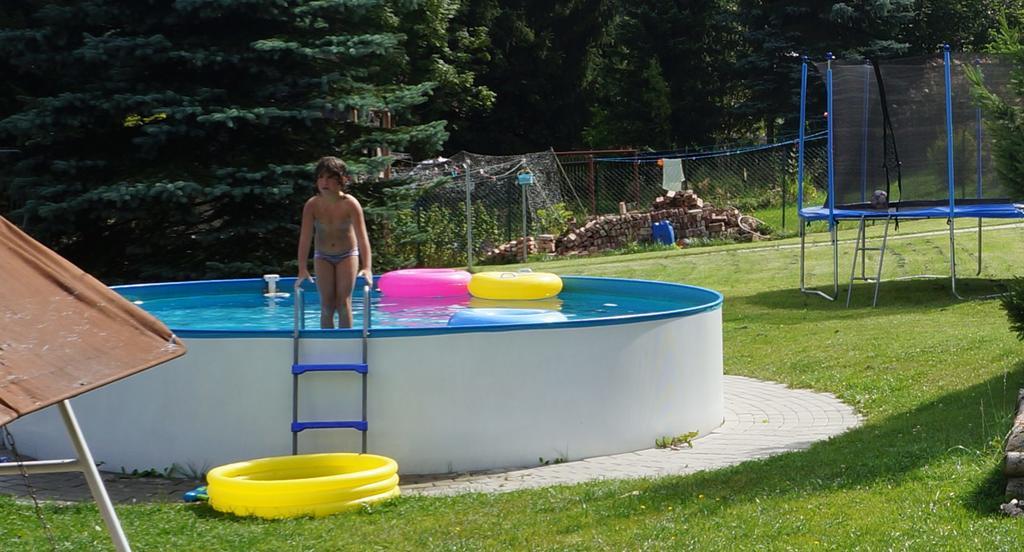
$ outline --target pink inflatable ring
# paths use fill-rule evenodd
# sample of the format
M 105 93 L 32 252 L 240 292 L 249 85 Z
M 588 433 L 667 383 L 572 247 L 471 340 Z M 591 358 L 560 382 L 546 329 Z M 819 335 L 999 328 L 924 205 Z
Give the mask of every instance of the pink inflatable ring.
M 404 269 L 384 273 L 378 281 L 378 287 L 384 296 L 393 297 L 442 297 L 459 296 L 468 294 L 468 286 L 471 276 L 467 271 L 452 269 Z

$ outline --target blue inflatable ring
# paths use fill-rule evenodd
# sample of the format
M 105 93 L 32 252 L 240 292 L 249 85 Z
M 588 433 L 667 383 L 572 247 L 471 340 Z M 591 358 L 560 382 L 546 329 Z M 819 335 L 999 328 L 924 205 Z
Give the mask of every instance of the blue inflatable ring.
M 558 311 L 539 309 L 498 308 L 466 308 L 455 312 L 448 321 L 448 326 L 504 325 L 513 324 L 531 324 L 567 321 L 566 316 Z

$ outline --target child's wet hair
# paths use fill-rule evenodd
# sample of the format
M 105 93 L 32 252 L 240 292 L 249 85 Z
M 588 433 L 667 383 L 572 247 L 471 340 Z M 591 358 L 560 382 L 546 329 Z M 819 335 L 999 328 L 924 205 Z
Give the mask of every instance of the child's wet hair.
M 339 158 L 331 156 L 326 156 L 319 159 L 315 171 L 315 180 L 317 180 L 322 176 L 332 176 L 337 177 L 344 191 L 346 183 L 344 177 L 349 175 L 346 163 Z

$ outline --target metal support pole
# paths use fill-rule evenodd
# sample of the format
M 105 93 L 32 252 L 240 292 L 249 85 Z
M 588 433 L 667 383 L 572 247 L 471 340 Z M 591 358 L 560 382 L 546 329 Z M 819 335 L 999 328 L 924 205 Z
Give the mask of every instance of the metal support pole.
M 946 113 L 947 141 L 947 170 L 950 216 L 949 221 L 950 243 L 950 269 L 951 291 L 956 298 L 962 300 L 998 297 L 1002 294 L 992 294 L 970 297 L 961 296 L 956 287 L 955 230 L 955 219 L 954 215 L 955 201 L 955 181 L 953 149 L 953 132 L 950 47 L 947 43 L 943 48 Z M 978 122 L 977 141 L 979 163 L 978 164 L 977 189 L 979 198 L 981 197 L 981 142 L 980 109 L 975 114 Z M 979 217 L 978 234 L 979 262 L 977 274 L 981 274 L 982 221 Z
M 472 188 L 472 182 L 470 176 L 470 163 L 468 159 L 463 164 L 465 174 L 466 212 L 467 264 L 468 269 L 472 272 L 473 266 L 472 210 L 471 196 Z
M 371 288 L 372 282 L 367 282 L 363 287 L 363 308 L 364 312 L 362 334 L 362 363 L 368 366 L 368 345 L 371 323 Z M 367 422 L 368 370 L 362 374 L 362 421 Z M 368 427 L 367 430 L 361 432 L 361 452 L 365 454 L 367 451 L 367 441 Z
M 798 219 L 798 225 L 800 240 L 799 270 L 800 274 L 800 279 L 799 283 L 800 291 L 805 293 L 807 292 L 805 284 L 805 239 L 806 229 L 805 231 L 806 224 L 802 219 Z
M 295 287 L 294 302 L 293 341 L 293 365 L 299 363 L 299 352 L 300 333 L 304 326 L 304 293 L 300 285 Z M 292 424 L 298 422 L 298 375 L 293 373 L 292 390 Z M 298 432 L 292 431 L 292 455 L 296 455 L 298 450 Z
M 834 165 L 834 157 L 833 153 L 834 143 L 834 138 L 833 121 L 834 117 L 833 108 L 833 76 L 831 66 L 833 56 L 830 52 L 826 54 L 827 63 L 826 80 L 826 91 L 827 101 L 826 105 L 827 115 L 827 189 L 828 201 L 829 223 L 830 227 L 834 227 L 836 223 L 834 212 L 835 208 Z
M 867 174 L 868 144 L 869 114 L 870 78 L 873 73 L 871 63 L 866 61 L 863 66 L 864 70 L 863 88 L 862 93 L 863 98 L 862 107 L 862 115 L 861 126 L 862 130 L 861 159 L 860 169 L 861 173 L 861 193 L 860 202 L 867 202 Z M 831 105 L 829 115 L 831 116 Z
M 827 148 L 828 195 L 829 223 L 833 248 L 833 279 L 835 294 L 838 295 L 838 222 L 835 217 L 834 154 L 833 156 L 834 139 L 833 121 L 834 117 L 833 106 L 833 75 L 831 67 L 831 63 L 834 57 L 830 51 L 826 54 L 827 64 L 826 90 L 827 94 L 827 127 L 828 131 Z
M 838 296 L 839 283 L 838 282 L 838 220 L 832 226 L 831 235 L 833 254 L 833 274 L 834 294 Z
M 506 216 L 505 220 L 506 230 L 505 240 L 510 242 L 512 238 L 513 226 L 512 215 L 513 211 L 512 202 L 514 201 L 513 194 L 516 184 L 510 180 L 505 187 L 505 194 Z
M 521 208 L 522 212 L 522 234 L 523 238 L 522 247 L 522 262 L 527 262 L 528 254 L 528 235 L 527 220 L 528 202 L 527 191 L 528 185 L 520 185 L 521 193 L 521 198 L 522 204 Z
M 861 266 L 862 272 L 861 277 L 866 279 L 866 222 L 864 217 L 861 217 L 861 230 L 860 234 L 862 239 L 860 244 L 861 250 L 860 249 L 861 257 Z
M 31 474 L 76 472 L 82 472 L 85 478 L 112 540 L 116 550 L 120 552 L 130 552 L 131 548 L 124 533 L 96 465 L 68 400 L 63 400 L 58 406 L 69 437 L 77 453 L 77 459 L 21 461 L 0 463 L 0 475 Z
M 61 459 L 59 460 L 44 460 L 20 461 L 0 463 L 0 475 L 21 475 L 24 473 L 34 474 L 51 473 L 63 473 L 75 471 L 84 471 L 82 464 L 79 460 L 73 459 Z
M 832 225 L 831 237 L 833 246 L 834 280 L 833 294 L 831 296 L 821 291 L 806 289 L 805 275 L 806 223 L 802 216 L 804 180 L 805 144 L 807 74 L 807 67 L 808 59 L 806 55 L 802 59 L 800 112 L 797 187 L 797 209 L 800 240 L 800 289 L 802 293 L 818 295 L 832 302 L 838 295 L 838 261 L 837 236 Z
M 588 157 L 588 186 L 590 198 L 591 215 L 596 215 L 596 180 L 594 158 L 593 152 Z
M 121 551 L 130 551 L 130 547 L 108 495 L 90 451 L 85 441 L 71 407 L 69 401 L 65 400 L 59 403 L 59 408 L 81 466 L 88 485 L 103 518 L 116 550 Z
M 787 204 L 786 199 L 787 191 L 788 169 L 788 159 L 790 150 L 787 148 L 780 148 L 779 152 L 782 157 L 776 166 L 781 176 L 781 216 L 781 226 L 784 231 L 786 227 L 786 210 Z
M 638 158 L 633 162 L 634 198 L 638 207 L 641 203 L 641 185 L 640 181 L 639 170 L 640 162 Z M 634 152 L 634 157 L 637 157 L 637 152 Z M 784 229 L 784 223 L 783 226 Z
M 983 196 L 983 162 L 982 141 L 983 137 L 982 120 L 982 111 L 979 106 L 976 111 L 976 197 L 980 200 Z M 980 216 L 977 220 L 978 224 L 978 265 L 976 275 L 980 275 L 982 271 L 982 226 L 983 220 Z M 979 60 L 975 59 L 975 66 L 979 66 Z
M 800 292 L 807 294 L 818 295 L 830 301 L 834 301 L 838 296 L 838 248 L 837 235 L 834 227 L 830 234 L 832 242 L 834 278 L 833 281 L 833 294 L 829 295 L 819 290 L 808 289 L 805 284 L 805 249 L 806 225 L 802 220 L 799 225 L 800 241 L 800 256 L 799 260 L 800 268 Z
M 805 249 L 807 231 L 804 227 L 808 224 L 804 223 L 804 219 L 798 219 L 801 221 L 796 225 L 800 227 L 800 291 L 804 293 L 807 289 L 804 283 L 805 278 L 804 257 L 806 256 Z
M 802 210 L 803 204 L 804 172 L 806 134 L 805 130 L 806 124 L 807 70 L 808 59 L 806 55 L 802 57 L 800 101 L 798 152 L 797 197 L 797 204 L 798 220 L 803 220 L 799 215 Z
M 945 99 L 946 130 L 947 140 L 947 174 L 948 196 L 948 220 L 950 243 L 950 272 L 951 290 L 954 296 L 960 299 L 964 299 L 958 293 L 956 289 L 955 219 L 955 182 L 953 144 L 953 119 L 952 110 L 951 87 L 950 45 L 944 43 L 943 48 Z
M 980 276 L 982 272 L 982 234 L 983 230 L 982 226 L 983 219 L 978 217 L 978 228 L 977 236 L 978 254 L 977 252 L 978 260 L 978 264 L 977 269 L 976 276 Z
M 414 204 L 414 211 L 417 235 L 422 235 L 421 212 L 420 200 L 417 200 L 416 204 Z M 420 240 L 417 240 L 415 249 L 416 261 L 416 266 L 423 266 L 423 262 L 422 249 Z

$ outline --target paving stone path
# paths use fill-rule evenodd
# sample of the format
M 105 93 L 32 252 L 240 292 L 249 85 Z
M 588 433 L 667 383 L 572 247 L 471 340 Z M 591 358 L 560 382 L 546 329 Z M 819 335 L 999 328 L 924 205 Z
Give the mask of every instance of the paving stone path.
M 724 376 L 725 419 L 723 425 L 711 433 L 693 441 L 693 448 L 684 446 L 673 449 L 654 449 L 524 469 L 426 476 L 402 476 L 402 492 L 408 495 L 447 495 L 471 492 L 502 492 L 560 484 L 569 484 L 602 479 L 621 479 L 683 474 L 729 466 L 748 460 L 806 448 L 814 443 L 840 434 L 860 424 L 863 420 L 853 409 L 830 394 L 789 388 L 781 384 L 737 376 Z M 183 493 L 200 485 L 198 481 L 188 480 L 125 476 L 120 474 L 103 473 L 112 501 L 119 503 L 180 501 Z M 92 500 L 82 474 L 34 474 L 30 480 L 38 499 L 69 501 Z M 24 478 L 17 476 L 2 476 L 0 480 L 0 493 L 28 498 Z
M 725 419 L 723 425 L 711 433 L 692 442 L 693 448 L 653 449 L 518 470 L 449 476 L 404 476 L 402 490 L 404 494 L 446 495 L 470 492 L 502 492 L 560 484 L 569 484 L 595 480 L 637 478 L 691 473 L 734 465 L 748 460 L 806 448 L 814 443 L 840 434 L 860 424 L 863 420 L 853 409 L 830 394 L 788 388 L 781 384 L 737 376 L 726 376 L 724 380 Z

